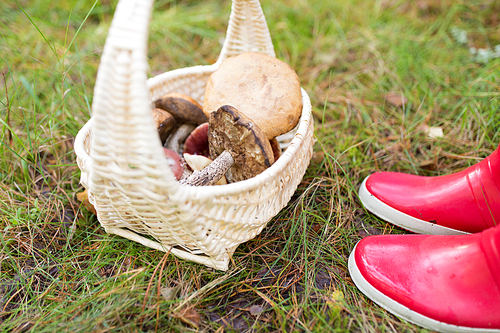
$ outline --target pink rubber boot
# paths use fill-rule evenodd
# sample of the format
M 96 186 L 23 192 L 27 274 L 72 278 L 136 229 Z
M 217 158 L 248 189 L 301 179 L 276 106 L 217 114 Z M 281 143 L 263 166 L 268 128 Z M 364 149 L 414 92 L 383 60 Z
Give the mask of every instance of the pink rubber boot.
M 391 235 L 373 236 L 365 238 L 358 243 L 350 255 L 348 266 L 353 281 L 362 292 L 376 303 L 390 312 L 403 319 L 429 329 L 444 332 L 500 332 L 500 226 L 472 235 Z
M 426 177 L 394 172 L 378 172 L 367 177 L 362 184 L 359 193 L 360 200 L 366 208 L 379 217 L 401 227 L 414 232 L 424 234 L 437 234 L 442 235 L 475 233 L 500 224 L 500 146 L 489 156 L 480 162 L 462 171 L 449 175 L 433 177 Z

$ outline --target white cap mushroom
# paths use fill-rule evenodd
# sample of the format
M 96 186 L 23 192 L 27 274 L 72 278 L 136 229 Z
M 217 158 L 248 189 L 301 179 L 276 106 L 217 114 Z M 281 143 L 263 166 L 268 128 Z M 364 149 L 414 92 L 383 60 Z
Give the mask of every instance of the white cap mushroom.
M 230 105 L 237 109 L 239 113 L 251 119 L 266 135 L 270 139 L 290 131 L 298 124 L 302 111 L 302 99 L 300 81 L 294 70 L 287 64 L 273 57 L 258 52 L 246 52 L 236 56 L 227 58 L 209 78 L 206 89 L 203 106 L 203 111 L 207 117 L 224 105 Z

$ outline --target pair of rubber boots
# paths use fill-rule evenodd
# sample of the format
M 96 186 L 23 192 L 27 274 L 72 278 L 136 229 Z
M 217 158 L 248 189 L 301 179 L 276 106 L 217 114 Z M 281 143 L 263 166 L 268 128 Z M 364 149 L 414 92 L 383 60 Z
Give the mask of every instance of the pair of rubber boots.
M 443 332 L 500 332 L 500 146 L 486 159 L 458 173 L 435 177 L 425 177 L 392 172 L 381 172 L 372 174 L 365 179 L 360 189 L 359 196 L 365 207 L 377 216 L 403 228 L 423 235 L 391 235 L 371 236 L 363 239 L 356 245 L 349 258 L 349 270 L 354 283 L 365 295 L 390 312 L 408 321 L 432 330 Z

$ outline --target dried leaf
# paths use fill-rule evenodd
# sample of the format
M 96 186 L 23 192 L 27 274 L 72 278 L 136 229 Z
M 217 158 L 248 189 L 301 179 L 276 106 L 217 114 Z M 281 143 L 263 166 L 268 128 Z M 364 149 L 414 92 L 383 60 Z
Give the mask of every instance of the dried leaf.
M 416 4 L 418 8 L 418 9 L 423 10 L 428 10 L 430 6 L 428 2 L 429 1 L 423 0 L 419 0 L 421 1 L 417 1 Z
M 390 104 L 397 107 L 402 107 L 408 103 L 408 101 L 406 97 L 401 93 L 394 92 L 390 92 L 385 95 L 384 96 L 385 100 Z
M 434 160 L 429 160 L 421 162 L 420 161 L 419 167 L 423 169 L 433 171 L 437 170 L 438 164 L 437 166 L 437 162 L 434 158 Z
M 312 161 L 316 164 L 320 164 L 323 160 L 325 155 L 323 151 L 319 151 L 321 152 L 315 152 L 312 157 Z
M 429 127 L 426 131 L 427 135 L 431 138 L 439 138 L 444 136 L 443 129 L 440 127 Z
M 181 309 L 179 313 L 175 316 L 185 323 L 194 327 L 197 328 L 199 327 L 201 320 L 201 315 L 193 308 L 189 308 L 185 309 Z
M 318 224 L 316 223 L 312 225 L 312 230 L 317 234 L 319 234 L 321 230 L 322 227 L 321 224 Z
M 97 215 L 95 208 L 89 201 L 88 199 L 87 190 L 85 189 L 84 191 L 76 194 L 77 200 L 81 202 L 85 208 L 95 215 Z
M 175 299 L 179 288 L 177 287 L 163 287 L 160 292 L 164 300 L 169 301 Z
M 263 308 L 261 306 L 257 305 L 254 305 L 249 308 L 250 315 L 255 316 L 263 312 Z
M 341 290 L 335 290 L 328 296 L 327 297 L 326 302 L 330 309 L 341 309 L 342 307 L 342 303 L 344 300 L 344 296 Z

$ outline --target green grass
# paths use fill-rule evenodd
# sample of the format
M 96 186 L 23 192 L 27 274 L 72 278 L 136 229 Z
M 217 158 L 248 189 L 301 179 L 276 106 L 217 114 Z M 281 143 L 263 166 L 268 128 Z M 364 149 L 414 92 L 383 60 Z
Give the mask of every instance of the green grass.
M 498 14 L 499 8 L 495 1 L 331 1 L 261 1 L 278 57 L 295 68 L 313 103 L 316 136 L 315 155 L 304 178 L 292 200 L 255 239 L 239 246 L 227 273 L 220 272 L 176 258 L 104 232 L 96 218 L 76 201 L 76 194 L 82 191 L 72 143 L 78 131 L 89 118 L 92 93 L 100 57 L 116 1 L 73 0 L 69 1 L 0 1 L 0 72 L 0 229 L 0 326 L 2 331 L 69 332 L 147 331 L 172 332 L 204 331 L 407 332 L 426 331 L 397 319 L 369 301 L 354 286 L 347 271 L 347 257 L 357 241 L 370 234 L 405 233 L 365 211 L 357 199 L 357 189 L 364 177 L 376 170 L 408 172 L 423 175 L 440 175 L 461 170 L 491 153 L 500 143 L 500 59 L 483 63 L 475 61 L 468 47 L 491 48 L 500 43 Z M 214 63 L 220 51 L 230 9 L 229 1 L 162 1 L 157 1 L 150 30 L 149 53 L 150 76 L 185 66 Z M 398 108 L 383 97 L 392 92 L 405 96 L 406 103 Z M 451 33 L 453 27 L 467 31 L 467 45 L 456 42 Z M 445 136 L 434 140 L 425 134 L 427 127 L 442 127 Z M 252 305 L 262 310 L 260 314 L 250 313 Z M 161 292 L 172 292 L 174 296 L 162 297 Z

